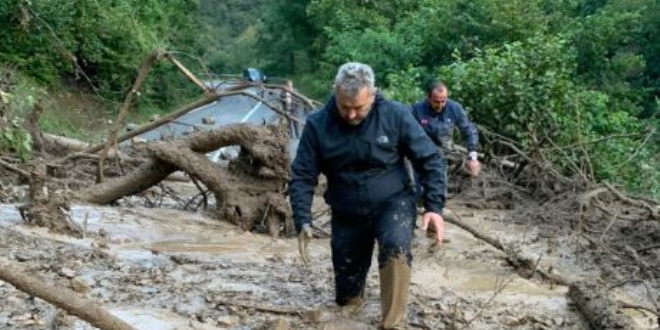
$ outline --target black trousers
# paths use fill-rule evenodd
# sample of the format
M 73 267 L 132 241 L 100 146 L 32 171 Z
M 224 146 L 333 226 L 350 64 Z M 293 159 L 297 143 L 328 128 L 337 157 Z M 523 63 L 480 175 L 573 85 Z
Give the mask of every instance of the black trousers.
M 332 234 L 331 243 L 336 292 L 336 301 L 338 305 L 345 305 L 354 298 L 360 296 L 365 287 L 367 274 L 370 268 L 375 242 L 379 242 L 378 261 L 380 267 L 384 267 L 390 258 L 394 258 L 401 255 L 405 256 L 409 266 L 412 260 L 412 242 L 416 213 L 415 198 L 412 192 L 406 191 L 391 199 L 388 203 L 384 203 L 382 209 L 375 217 L 363 219 L 333 214 L 332 219 Z

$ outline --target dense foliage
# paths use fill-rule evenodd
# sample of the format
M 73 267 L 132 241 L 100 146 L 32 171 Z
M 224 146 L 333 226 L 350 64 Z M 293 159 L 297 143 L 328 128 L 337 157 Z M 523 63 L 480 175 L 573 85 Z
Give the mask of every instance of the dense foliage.
M 79 0 L 65 1 L 39 0 L 9 0 L 0 2 L 0 56 L 0 62 L 14 68 L 46 84 L 54 84 L 63 81 L 72 82 L 89 89 L 110 100 L 121 100 L 133 81 L 143 58 L 157 48 L 194 54 L 199 49 L 196 22 L 197 5 L 194 0 L 126 0 L 104 1 Z M 165 104 L 173 101 L 163 90 L 183 86 L 170 77 L 174 70 L 159 67 L 144 89 L 146 95 L 158 97 L 150 99 Z
M 660 196 L 660 171 L 654 170 L 660 163 L 659 105 L 660 89 L 660 0 L 301 0 L 281 1 L 269 0 L 231 1 L 193 0 L 130 0 L 96 1 L 9 0 L 0 3 L 0 62 L 46 84 L 59 84 L 63 79 L 93 88 L 107 99 L 120 100 L 132 81 L 143 57 L 156 47 L 178 52 L 192 70 L 202 74 L 204 65 L 216 73 L 237 73 L 248 65 L 263 69 L 268 75 L 294 78 L 297 88 L 316 97 L 326 97 L 336 66 L 346 61 L 364 61 L 376 69 L 379 87 L 391 96 L 407 103 L 422 98 L 421 87 L 431 79 L 443 79 L 449 84 L 453 97 L 462 102 L 479 125 L 529 146 L 544 141 L 542 148 L 559 151 L 553 159 L 565 172 L 626 184 L 628 188 Z M 170 65 L 160 63 L 145 88 L 143 101 L 164 106 L 181 101 L 189 85 Z

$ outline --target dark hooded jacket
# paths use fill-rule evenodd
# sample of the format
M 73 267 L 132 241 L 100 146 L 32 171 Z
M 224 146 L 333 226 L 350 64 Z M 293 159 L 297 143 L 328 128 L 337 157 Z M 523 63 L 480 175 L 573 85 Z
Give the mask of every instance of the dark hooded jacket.
M 324 198 L 331 208 L 334 215 L 366 219 L 376 215 L 384 204 L 394 197 L 411 189 L 408 176 L 404 166 L 404 157 L 409 158 L 424 179 L 424 203 L 426 210 L 441 213 L 445 202 L 445 172 L 446 162 L 433 143 L 413 116 L 409 107 L 386 99 L 378 93 L 368 115 L 359 125 L 351 126 L 339 114 L 334 96 L 317 112 L 310 115 L 307 119 L 292 167 L 292 176 L 289 189 L 290 199 L 296 228 L 299 232 L 302 225 L 312 223 L 311 208 L 315 186 L 321 173 L 327 177 L 328 186 Z

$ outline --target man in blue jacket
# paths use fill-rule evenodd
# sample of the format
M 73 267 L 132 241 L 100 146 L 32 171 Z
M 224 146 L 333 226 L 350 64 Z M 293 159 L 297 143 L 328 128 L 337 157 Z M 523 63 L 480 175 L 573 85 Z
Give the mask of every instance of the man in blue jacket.
M 455 149 L 453 142 L 453 132 L 456 127 L 460 130 L 465 141 L 466 141 L 468 154 L 467 161 L 467 168 L 472 176 L 477 176 L 482 168 L 477 155 L 477 149 L 479 141 L 478 133 L 476 127 L 468 118 L 461 104 L 448 98 L 449 91 L 446 85 L 441 82 L 433 82 L 427 90 L 427 98 L 412 105 L 413 114 L 436 145 L 442 150 L 445 155 L 453 153 Z
M 388 100 L 376 92 L 373 69 L 362 63 L 346 63 L 340 67 L 335 79 L 334 94 L 321 110 L 311 115 L 307 119 L 293 164 L 290 186 L 290 200 L 302 255 L 305 262 L 309 260 L 306 247 L 312 235 L 311 205 L 319 174 L 326 175 L 328 186 L 324 197 L 332 212 L 332 233 L 331 244 L 336 293 L 335 298 L 337 304 L 348 308 L 360 306 L 363 302 L 367 275 L 370 267 L 374 244 L 378 242 L 378 258 L 381 289 L 382 329 L 404 329 L 411 272 L 413 230 L 416 218 L 415 199 L 404 164 L 404 157 L 410 159 L 424 179 L 425 186 L 423 228 L 431 224 L 438 229 L 436 240 L 441 243 L 444 227 L 442 215 L 445 199 L 445 161 L 405 105 Z

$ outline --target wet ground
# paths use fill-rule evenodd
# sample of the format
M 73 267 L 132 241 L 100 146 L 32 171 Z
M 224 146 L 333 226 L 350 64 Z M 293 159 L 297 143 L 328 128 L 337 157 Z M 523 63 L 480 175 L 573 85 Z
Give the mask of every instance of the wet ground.
M 71 212 L 72 219 L 86 229 L 86 238 L 78 239 L 23 225 L 15 205 L 0 205 L 0 250 L 4 256 L 19 261 L 32 275 L 42 277 L 44 281 L 72 289 L 99 303 L 140 330 L 199 329 L 288 329 L 338 329 L 377 329 L 380 312 L 377 269 L 373 266 L 368 280 L 367 305 L 357 315 L 341 316 L 333 310 L 333 282 L 328 238 L 314 240 L 311 247 L 312 265 L 306 268 L 300 263 L 296 239 L 273 239 L 266 236 L 243 232 L 234 226 L 203 215 L 169 209 L 75 206 Z M 505 261 L 503 254 L 460 229 L 448 224 L 446 236 L 449 240 L 440 251 L 429 252 L 430 240 L 421 232 L 417 232 L 410 303 L 408 315 L 412 329 L 588 329 L 566 297 L 567 288 L 533 279 L 520 278 Z M 477 210 L 449 205 L 464 221 L 501 239 L 516 244 L 540 259 L 541 268 L 553 264 L 553 270 L 567 277 L 600 276 L 594 269 L 574 254 L 569 240 L 547 240 L 530 226 L 507 223 L 507 210 Z M 49 304 L 16 290 L 7 283 L 0 282 L 0 329 L 93 329 L 89 325 L 73 317 L 66 317 Z M 654 329 L 652 318 L 639 312 L 630 312 L 641 329 Z M 617 293 L 620 298 L 635 301 L 634 292 Z

